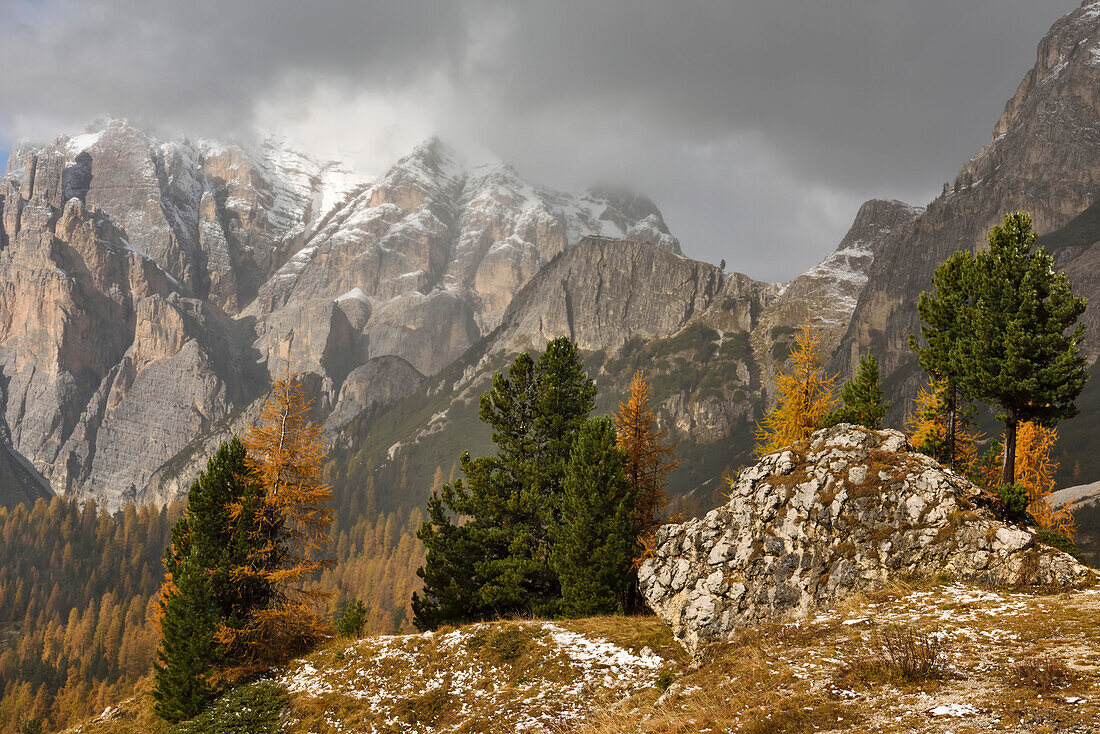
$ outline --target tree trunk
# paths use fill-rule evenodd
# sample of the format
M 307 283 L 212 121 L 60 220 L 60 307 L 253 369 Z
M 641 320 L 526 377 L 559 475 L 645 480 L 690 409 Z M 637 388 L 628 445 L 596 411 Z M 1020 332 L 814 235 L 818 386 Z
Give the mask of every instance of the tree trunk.
M 1014 478 L 1017 425 L 1017 419 L 1015 410 L 1008 410 L 1005 422 L 1005 435 L 1004 460 L 1002 474 L 1002 484 L 1014 484 Z
M 956 467 L 956 417 L 958 408 L 957 403 L 956 391 L 953 386 L 949 386 L 948 399 L 948 421 L 946 441 L 946 448 L 949 468 L 954 471 Z

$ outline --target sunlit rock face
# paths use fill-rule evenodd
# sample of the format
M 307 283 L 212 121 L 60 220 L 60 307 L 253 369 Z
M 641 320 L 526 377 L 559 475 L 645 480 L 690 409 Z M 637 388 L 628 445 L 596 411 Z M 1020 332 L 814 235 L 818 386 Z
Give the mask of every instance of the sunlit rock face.
M 338 162 L 320 162 L 273 139 L 246 145 L 187 139 L 162 140 L 123 121 L 109 120 L 80 135 L 62 136 L 49 145 L 17 144 L 0 187 L 0 408 L 6 441 L 61 493 L 100 497 L 108 506 L 165 492 L 147 493 L 150 478 L 191 440 L 219 426 L 262 393 L 272 373 L 288 368 L 306 374 L 329 434 L 376 402 L 363 393 L 374 384 L 392 397 L 447 365 L 498 324 L 513 296 L 545 263 L 589 234 L 622 236 L 629 234 L 674 252 L 680 250 L 653 203 L 622 193 L 569 194 L 532 187 L 501 161 L 466 163 L 436 139 L 424 142 L 374 182 L 350 172 Z M 400 360 L 365 370 L 359 368 L 383 356 Z

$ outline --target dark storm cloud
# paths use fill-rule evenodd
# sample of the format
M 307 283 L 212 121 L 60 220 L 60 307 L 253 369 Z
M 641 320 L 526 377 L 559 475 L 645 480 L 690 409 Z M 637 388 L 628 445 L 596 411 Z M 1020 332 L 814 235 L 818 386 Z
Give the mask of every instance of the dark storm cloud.
M 882 195 L 923 203 L 986 141 L 1004 103 L 1033 61 L 1035 45 L 1052 22 L 1076 5 L 1071 0 L 1037 3 L 1021 0 L 848 0 L 729 2 L 416 2 L 110 2 L 103 0 L 0 2 L 0 139 L 78 124 L 104 113 L 204 134 L 233 132 L 278 113 L 305 134 L 354 149 L 362 138 L 433 130 L 491 148 L 533 180 L 574 187 L 603 178 L 625 180 L 657 201 L 688 254 L 718 261 L 760 277 L 787 278 L 816 261 L 837 242 L 862 199 Z

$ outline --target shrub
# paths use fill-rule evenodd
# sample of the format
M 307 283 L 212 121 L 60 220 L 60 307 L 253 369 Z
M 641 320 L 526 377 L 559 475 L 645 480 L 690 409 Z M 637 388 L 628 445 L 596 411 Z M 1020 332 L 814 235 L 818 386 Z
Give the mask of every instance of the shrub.
M 1047 692 L 1064 687 L 1076 679 L 1076 675 L 1069 669 L 1063 661 L 1048 654 L 1041 655 L 1030 655 L 1012 665 L 1008 671 L 1009 682 L 1013 685 L 1021 687 L 1029 687 L 1040 691 Z
M 877 682 L 906 683 L 945 678 L 948 671 L 948 644 L 942 637 L 894 628 L 874 634 L 870 652 L 842 670 L 842 677 L 848 681 L 864 683 Z
M 1022 484 L 1016 483 L 1014 484 L 1004 484 L 997 487 L 996 492 L 1010 514 L 1019 514 L 1024 512 L 1028 504 L 1028 491 L 1026 486 Z
M 1036 534 L 1036 540 L 1044 544 L 1062 551 L 1071 555 L 1080 560 L 1082 560 L 1080 552 L 1074 540 L 1062 533 L 1054 529 L 1046 528 L 1039 528 Z
M 366 620 L 366 608 L 364 602 L 359 599 L 350 603 L 346 609 L 343 615 L 337 624 L 337 634 L 342 637 L 358 637 L 362 635 Z
M 654 687 L 659 691 L 664 692 L 670 687 L 677 677 L 676 673 L 670 669 L 662 669 L 658 675 L 654 683 Z
M 280 730 L 278 720 L 280 712 L 287 703 L 286 693 L 280 685 L 272 681 L 259 681 L 233 689 L 210 705 L 200 714 L 194 718 L 178 725 L 172 730 L 173 734 L 277 734 Z

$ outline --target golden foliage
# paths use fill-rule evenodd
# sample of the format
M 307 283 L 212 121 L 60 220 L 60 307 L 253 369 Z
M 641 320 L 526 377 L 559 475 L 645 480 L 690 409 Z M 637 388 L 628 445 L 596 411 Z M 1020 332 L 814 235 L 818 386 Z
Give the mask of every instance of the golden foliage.
M 910 443 L 920 451 L 926 452 L 942 462 L 947 454 L 946 445 L 948 430 L 948 418 L 944 393 L 947 385 L 941 381 L 934 381 L 921 386 L 911 411 L 905 419 L 904 426 Z M 970 430 L 961 418 L 956 417 L 954 458 L 957 471 L 964 474 L 974 467 L 978 459 L 978 447 L 983 435 Z
M 667 474 L 680 464 L 672 458 L 678 442 L 666 446 L 667 429 L 658 429 L 657 417 L 650 407 L 650 391 L 643 372 L 638 370 L 632 378 L 629 400 L 619 403 L 619 409 L 612 417 L 617 430 L 617 443 L 626 454 L 625 474 L 636 498 L 636 547 L 635 560 L 638 565 L 645 556 L 647 543 L 651 543 L 653 534 L 661 523 L 661 514 L 668 501 L 664 487 Z
M 319 557 L 319 551 L 328 543 L 332 517 L 332 491 L 322 480 L 322 466 L 326 453 L 320 438 L 321 428 L 309 419 L 311 402 L 305 398 L 297 375 L 285 373 L 273 381 L 270 395 L 262 410 L 259 422 L 248 430 L 242 440 L 247 452 L 249 466 L 263 490 L 249 563 L 234 570 L 241 579 L 257 572 L 274 588 L 274 597 L 268 605 L 252 612 L 243 627 L 222 626 L 217 638 L 230 649 L 244 650 L 243 659 L 260 665 L 276 662 L 306 649 L 327 635 L 328 625 L 320 614 L 320 606 L 329 595 L 314 584 L 315 576 L 332 565 L 330 560 Z M 235 519 L 244 509 L 239 502 L 229 509 Z
M 814 325 L 809 313 L 794 341 L 795 347 L 790 358 L 792 365 L 791 372 L 778 375 L 776 383 L 778 397 L 775 405 L 758 424 L 755 433 L 757 442 L 756 454 L 759 458 L 808 437 L 837 404 L 833 392 L 835 377 L 827 375 L 822 365 L 821 342 L 822 337 L 820 328 Z
M 1053 427 L 1044 427 L 1036 422 L 1023 422 L 1018 426 L 1015 459 L 1015 480 L 1028 488 L 1028 511 L 1035 519 L 1039 527 L 1059 532 L 1072 539 L 1077 527 L 1069 505 L 1054 509 L 1049 502 L 1055 486 L 1055 475 L 1058 469 L 1058 462 L 1051 457 L 1057 440 L 1057 430 Z

